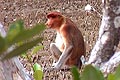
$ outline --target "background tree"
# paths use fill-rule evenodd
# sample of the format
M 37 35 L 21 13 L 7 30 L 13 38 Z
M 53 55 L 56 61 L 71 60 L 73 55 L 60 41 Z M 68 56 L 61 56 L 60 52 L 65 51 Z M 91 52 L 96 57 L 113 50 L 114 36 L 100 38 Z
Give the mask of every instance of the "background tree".
M 90 55 L 90 57 L 88 63 L 90 63 L 91 65 L 91 63 L 95 66 L 99 67 L 103 72 L 103 73 L 107 74 L 113 71 L 115 67 L 116 68 L 120 63 L 120 52 L 116 52 L 116 50 L 120 40 L 120 1 L 118 0 L 102 0 L 103 2 L 102 1 L 103 7 L 103 13 L 102 20 L 99 32 L 99 36 L 97 41 Z

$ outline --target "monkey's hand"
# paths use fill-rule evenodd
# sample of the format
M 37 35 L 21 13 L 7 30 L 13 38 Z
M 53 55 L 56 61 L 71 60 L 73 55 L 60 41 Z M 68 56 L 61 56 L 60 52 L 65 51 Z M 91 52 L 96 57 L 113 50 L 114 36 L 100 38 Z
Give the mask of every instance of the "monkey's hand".
M 55 61 L 52 65 L 53 68 L 58 70 L 58 69 L 62 68 L 60 67 L 63 65 L 58 62 L 55 63 Z

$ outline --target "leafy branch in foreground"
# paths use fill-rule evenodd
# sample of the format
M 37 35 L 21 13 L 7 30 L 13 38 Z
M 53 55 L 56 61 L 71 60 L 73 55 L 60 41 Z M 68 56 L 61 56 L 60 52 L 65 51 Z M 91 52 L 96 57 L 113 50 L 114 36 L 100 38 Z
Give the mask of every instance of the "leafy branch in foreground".
M 83 68 L 83 73 L 82 71 L 80 75 L 79 72 L 77 69 L 78 68 L 73 67 L 71 70 L 73 76 L 73 80 L 120 80 L 120 64 L 114 73 L 110 73 L 107 78 L 104 78 L 103 74 L 102 73 L 99 69 L 96 68 L 91 65 L 86 65 L 88 66 L 85 66 L 84 70 Z
M 44 47 L 43 45 L 38 45 L 33 47 L 34 47 L 31 49 L 30 53 L 28 52 L 22 54 L 21 57 L 25 58 L 25 59 L 27 59 L 28 63 L 30 63 L 31 67 L 32 67 L 32 71 L 33 71 L 33 76 L 35 80 L 42 80 L 43 77 L 43 70 L 40 64 L 37 63 L 37 62 L 34 63 L 34 61 L 33 61 L 33 57 L 32 57 L 34 54 L 37 54 L 38 51 L 44 48 L 43 47 Z M 33 63 L 34 63 L 34 64 Z
M 0 36 L 0 54 L 1 60 L 3 60 L 11 58 L 19 55 L 26 51 L 34 46 L 38 43 L 40 42 L 41 43 L 43 39 L 43 38 L 40 34 L 39 37 L 36 35 L 43 33 L 41 32 L 45 29 L 45 25 L 43 24 L 37 24 L 31 29 L 25 29 L 23 24 L 24 24 L 22 20 L 19 20 L 15 22 L 11 25 L 10 26 L 10 27 L 6 36 L 7 37 L 4 37 Z M 16 44 L 20 43 L 22 42 L 22 44 L 18 45 Z M 10 51 L 11 46 L 12 48 Z M 13 47 L 14 45 L 14 49 Z

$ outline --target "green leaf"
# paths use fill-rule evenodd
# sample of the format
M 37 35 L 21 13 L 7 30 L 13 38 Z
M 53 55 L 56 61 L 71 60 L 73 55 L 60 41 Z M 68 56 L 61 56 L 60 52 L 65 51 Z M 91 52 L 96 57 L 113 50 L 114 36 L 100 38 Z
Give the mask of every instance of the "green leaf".
M 101 70 L 98 70 L 91 65 L 87 65 L 84 69 L 82 73 L 81 79 L 84 80 L 104 80 L 103 74 L 99 71 Z
M 0 36 L 0 56 L 5 49 L 5 42 L 4 38 Z
M 24 58 L 27 58 L 27 56 L 26 52 L 25 52 L 20 55 L 20 56 Z
M 73 80 L 81 80 L 80 77 L 80 75 L 77 69 L 77 67 L 73 66 L 75 67 L 72 67 L 71 71 L 73 76 Z
M 109 74 L 107 80 L 115 80 L 115 76 L 113 74 Z
M 9 29 L 6 37 L 7 41 L 7 42 L 10 46 L 12 43 L 11 43 L 14 39 L 20 32 L 24 30 L 23 21 L 21 20 L 19 20 L 15 22 L 11 25 L 10 24 L 10 28 Z
M 42 38 L 38 38 L 34 40 L 23 44 L 20 46 L 19 46 L 12 51 L 7 54 L 2 60 L 8 59 L 19 55 L 26 51 L 34 46 L 38 43 L 42 41 Z
M 115 75 L 114 73 L 115 79 L 113 80 L 120 80 L 120 65 L 119 65 L 116 70 Z
M 34 74 L 33 75 L 35 80 L 42 80 L 43 75 L 43 71 L 41 67 L 38 63 L 35 63 L 33 66 Z
M 32 54 L 38 53 L 37 52 L 41 49 L 43 49 L 43 46 L 41 45 L 37 46 L 35 46 L 32 50 Z
M 42 80 L 43 74 L 44 73 L 40 70 L 36 70 L 33 75 L 35 80 Z
M 33 38 L 33 36 L 34 36 L 41 33 L 45 28 L 45 25 L 43 24 L 37 24 L 36 26 L 29 30 L 25 30 L 19 33 L 15 38 L 13 42 L 14 43 L 15 43 L 23 41 L 28 40 L 31 38 Z
M 36 62 L 33 66 L 34 73 L 36 70 L 41 70 L 42 72 L 42 70 L 41 66 L 37 63 Z
M 108 80 L 120 80 L 120 64 L 115 71 L 115 73 L 112 73 L 108 75 Z

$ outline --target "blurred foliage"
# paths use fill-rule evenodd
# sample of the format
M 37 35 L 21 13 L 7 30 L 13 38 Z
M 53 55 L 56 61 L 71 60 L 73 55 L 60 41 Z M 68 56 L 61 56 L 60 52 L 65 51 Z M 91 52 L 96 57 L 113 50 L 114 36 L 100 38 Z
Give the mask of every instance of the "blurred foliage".
M 44 47 L 42 45 L 36 46 L 36 44 L 41 43 L 43 39 L 42 35 L 41 34 L 44 29 L 45 29 L 45 25 L 43 24 L 37 24 L 31 29 L 25 29 L 24 26 L 24 22 L 21 20 L 19 20 L 10 25 L 10 27 L 6 36 L 7 37 L 4 37 L 0 36 L 0 59 L 3 60 L 9 59 L 16 56 L 21 55 L 23 57 L 27 58 L 29 62 L 31 62 L 31 58 L 33 57 L 30 57 L 34 54 L 38 52 L 36 51 L 38 51 Z M 41 67 L 38 63 L 35 63 L 33 66 L 34 73 L 33 75 L 35 80 L 42 80 L 43 72 L 43 71 Z M 31 54 L 31 56 L 30 55 L 29 57 L 26 53 L 27 50 L 32 48 L 33 47 Z M 32 66 L 32 63 L 31 64 Z
M 44 48 L 44 46 L 39 44 L 39 45 L 34 46 L 30 51 L 31 52 L 27 51 L 29 52 L 23 52 L 20 56 L 23 58 L 27 59 L 30 64 L 32 65 L 33 61 L 33 59 L 32 59 L 34 54 L 37 54 L 38 51 Z
M 97 69 L 91 65 L 87 65 L 81 73 L 80 75 L 79 72 L 77 68 L 75 67 L 74 66 L 71 70 L 73 76 L 73 80 L 120 80 L 120 64 L 114 73 L 109 74 L 107 78 L 104 78 L 104 77 L 101 71 Z
M 80 77 L 80 75 L 77 69 L 77 67 L 73 66 L 75 67 L 72 67 L 71 71 L 73 76 L 73 80 L 81 80 Z
M 35 63 L 33 66 L 34 74 L 33 75 L 35 80 L 42 80 L 43 75 L 43 71 L 41 67 L 38 63 Z
M 116 70 L 115 73 L 112 73 L 108 75 L 108 79 L 106 80 L 120 80 L 120 65 L 119 65 Z
M 40 49 L 43 49 L 43 46 L 42 45 L 39 45 L 35 46 L 32 48 L 30 54 L 28 50 L 28 54 L 26 51 L 26 53 L 22 53 L 21 56 L 21 57 L 25 57 L 23 58 L 27 59 L 28 63 L 30 63 L 31 67 L 33 68 L 33 76 L 35 80 L 42 80 L 43 76 L 43 70 L 40 65 L 39 63 L 38 65 L 37 61 L 33 66 L 33 57 L 32 56 L 37 53 Z
M 45 29 L 45 25 L 43 24 L 37 24 L 31 29 L 25 29 L 24 26 L 24 22 L 21 20 L 19 20 L 10 25 L 10 27 L 6 36 L 7 37 L 4 37 L 0 36 L 0 59 L 3 60 L 11 58 L 19 55 L 27 51 L 27 50 L 31 48 L 37 44 L 42 42 L 43 38 L 41 34 L 44 29 Z M 36 51 L 37 50 L 33 51 L 36 52 Z

